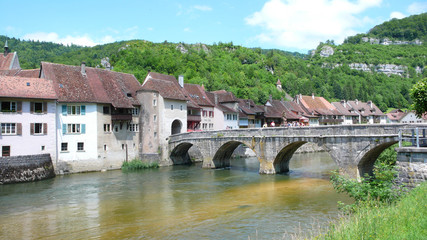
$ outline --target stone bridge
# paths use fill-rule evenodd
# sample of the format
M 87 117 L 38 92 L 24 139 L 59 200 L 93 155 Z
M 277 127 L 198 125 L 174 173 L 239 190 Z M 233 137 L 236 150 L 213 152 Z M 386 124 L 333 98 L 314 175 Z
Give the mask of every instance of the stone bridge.
M 372 174 L 374 163 L 379 155 L 387 148 L 399 141 L 398 133 L 400 128 L 415 127 L 427 127 L 427 124 L 377 124 L 373 125 L 342 125 L 332 126 L 277 128 L 262 128 L 196 132 L 178 134 L 170 136 L 168 146 L 169 157 L 173 164 L 182 164 L 191 162 L 188 152 L 189 148 L 197 148 L 203 158 L 203 168 L 222 168 L 230 166 L 230 159 L 233 152 L 240 144 L 244 144 L 255 152 L 260 164 L 259 173 L 264 174 L 271 174 L 288 172 L 290 160 L 297 149 L 306 143 L 314 143 L 328 152 L 337 165 L 341 174 L 353 177 L 363 176 L 367 173 Z

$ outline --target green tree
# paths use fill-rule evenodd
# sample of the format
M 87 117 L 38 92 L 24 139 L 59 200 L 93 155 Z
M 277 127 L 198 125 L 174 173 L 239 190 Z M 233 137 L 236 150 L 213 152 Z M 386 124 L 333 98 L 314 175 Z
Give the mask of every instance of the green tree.
M 412 106 L 415 111 L 417 116 L 420 117 L 425 113 L 427 112 L 427 78 L 423 78 L 423 79 L 416 83 L 411 90 L 411 97 L 413 101 L 413 105 Z

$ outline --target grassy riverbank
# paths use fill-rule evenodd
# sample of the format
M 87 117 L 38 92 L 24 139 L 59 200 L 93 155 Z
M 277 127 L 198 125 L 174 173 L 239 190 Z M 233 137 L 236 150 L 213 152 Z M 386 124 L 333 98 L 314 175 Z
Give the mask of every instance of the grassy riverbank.
M 368 204 L 360 205 L 350 216 L 341 218 L 336 222 L 329 226 L 329 230 L 326 234 L 318 235 L 315 239 L 401 239 L 427 239 L 427 184 L 425 181 L 421 186 L 417 187 L 398 201 L 391 205 L 387 205 L 383 204 L 379 206 L 372 206 L 375 204 Z
M 145 163 L 138 159 L 134 159 L 128 162 L 123 162 L 121 170 L 122 169 L 123 171 L 136 170 L 152 168 L 157 168 L 159 167 L 158 163 L 154 162 L 155 163 Z

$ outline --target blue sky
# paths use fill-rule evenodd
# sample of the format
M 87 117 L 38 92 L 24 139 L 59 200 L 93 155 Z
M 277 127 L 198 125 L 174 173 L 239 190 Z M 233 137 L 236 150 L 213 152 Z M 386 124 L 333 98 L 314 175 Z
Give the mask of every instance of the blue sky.
M 427 12 L 427 0 L 421 0 L 258 0 L 204 0 L 150 0 L 105 0 L 101 1 L 89 0 L 57 1 L 35 0 L 0 0 L 2 10 L 0 16 L 0 35 L 18 38 L 90 46 L 123 40 L 140 39 L 156 42 L 169 42 L 202 43 L 211 44 L 221 42 L 230 42 L 247 47 L 260 47 L 266 49 L 274 48 L 289 51 L 305 52 L 316 47 L 318 43 L 330 39 L 339 44 L 348 36 L 366 32 L 374 26 L 392 18 L 401 18 L 415 14 Z

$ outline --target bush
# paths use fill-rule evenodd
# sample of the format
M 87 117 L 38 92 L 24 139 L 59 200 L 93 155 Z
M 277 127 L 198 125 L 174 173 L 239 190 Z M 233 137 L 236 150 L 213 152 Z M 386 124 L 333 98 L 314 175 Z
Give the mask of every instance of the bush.
M 138 159 L 134 159 L 128 162 L 123 162 L 121 170 L 122 169 L 123 171 L 136 170 L 152 168 L 158 168 L 159 166 L 157 162 L 149 163 L 142 162 L 142 161 Z

